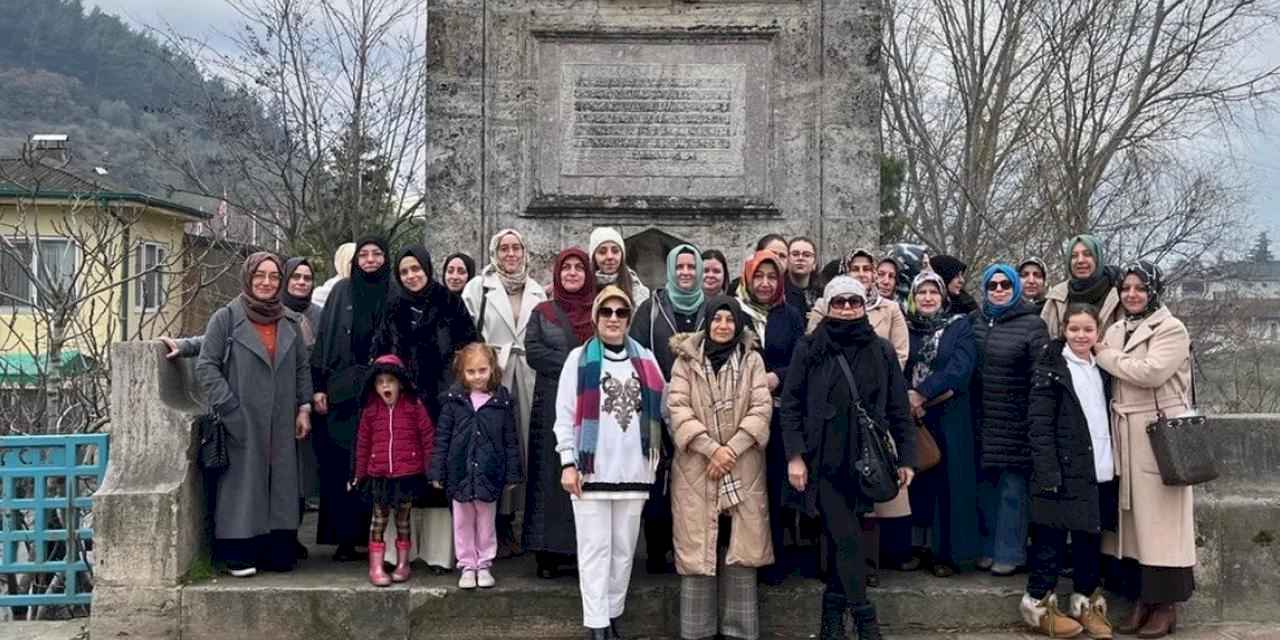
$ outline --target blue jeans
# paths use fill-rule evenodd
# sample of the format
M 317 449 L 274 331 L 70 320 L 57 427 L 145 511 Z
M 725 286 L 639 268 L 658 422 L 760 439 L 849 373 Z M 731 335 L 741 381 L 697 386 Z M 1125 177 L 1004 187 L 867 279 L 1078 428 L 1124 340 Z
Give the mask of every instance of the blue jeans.
M 1028 533 L 1029 509 L 1028 476 L 1026 471 L 1004 469 L 983 471 L 979 476 L 978 495 L 979 527 L 983 545 L 983 555 L 992 558 L 994 563 L 1018 566 L 1026 564 L 1026 546 Z

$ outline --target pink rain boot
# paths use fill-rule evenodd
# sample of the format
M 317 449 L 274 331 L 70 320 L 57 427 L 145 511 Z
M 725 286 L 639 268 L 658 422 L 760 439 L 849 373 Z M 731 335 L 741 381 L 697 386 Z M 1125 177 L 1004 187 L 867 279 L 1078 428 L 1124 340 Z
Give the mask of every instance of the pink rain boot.
M 369 580 L 374 586 L 383 587 L 390 585 L 392 580 L 386 573 L 383 565 L 386 546 L 385 543 L 371 541 L 368 546 Z
M 411 572 L 409 553 L 411 542 L 407 540 L 396 539 L 395 545 L 397 552 L 397 560 L 396 567 L 391 576 L 392 581 L 399 583 L 409 580 Z

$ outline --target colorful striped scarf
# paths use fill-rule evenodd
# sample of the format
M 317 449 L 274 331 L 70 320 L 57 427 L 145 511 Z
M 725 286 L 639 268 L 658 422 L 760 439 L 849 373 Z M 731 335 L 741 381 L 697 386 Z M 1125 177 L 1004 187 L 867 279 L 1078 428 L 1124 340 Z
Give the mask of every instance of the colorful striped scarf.
M 587 474 L 593 473 L 599 434 L 599 417 L 601 402 L 600 386 L 603 368 L 604 350 L 599 337 L 593 337 L 583 348 L 578 362 L 577 401 L 574 426 L 577 443 L 577 466 L 580 473 Z M 651 469 L 656 469 L 660 454 L 661 436 L 661 404 L 665 381 L 655 361 L 642 355 L 642 346 L 629 336 L 626 341 L 626 353 L 641 383 L 640 420 L 642 454 L 648 457 Z

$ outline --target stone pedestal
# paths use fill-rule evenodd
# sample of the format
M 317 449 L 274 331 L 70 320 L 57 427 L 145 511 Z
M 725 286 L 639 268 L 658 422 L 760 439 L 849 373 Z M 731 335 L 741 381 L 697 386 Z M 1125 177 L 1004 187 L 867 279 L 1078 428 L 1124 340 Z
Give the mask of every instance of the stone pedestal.
M 198 386 L 192 381 L 192 360 L 168 361 L 159 342 L 129 342 L 112 346 L 111 420 L 109 429 L 112 445 L 108 469 L 101 488 L 94 494 L 95 544 L 97 559 L 91 626 L 92 637 L 179 638 L 180 585 L 196 558 L 207 554 L 202 483 L 194 459 L 191 419 L 199 410 Z
M 538 278 L 558 250 L 571 244 L 585 246 L 592 227 L 610 225 L 638 243 L 629 257 L 646 281 L 659 286 L 663 255 L 653 250 L 683 242 L 725 251 L 735 274 L 757 238 L 769 232 L 813 237 L 823 261 L 840 256 L 852 246 L 876 243 L 879 195 L 880 3 L 843 0 L 597 0 L 452 0 L 429 7 L 429 86 L 428 247 L 441 255 L 462 249 L 485 261 L 488 238 L 499 229 L 512 226 L 525 233 Z

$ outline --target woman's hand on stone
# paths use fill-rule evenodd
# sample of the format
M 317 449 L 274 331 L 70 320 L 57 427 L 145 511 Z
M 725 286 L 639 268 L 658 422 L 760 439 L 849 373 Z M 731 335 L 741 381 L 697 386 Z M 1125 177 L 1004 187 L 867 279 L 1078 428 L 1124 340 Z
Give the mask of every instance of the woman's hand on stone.
M 575 466 L 567 466 L 562 470 L 561 481 L 561 485 L 564 490 L 574 496 L 581 498 L 583 493 L 582 484 L 582 478 Z
M 902 488 L 909 487 L 915 476 L 915 471 L 908 467 L 901 467 L 897 469 L 898 484 Z
M 179 348 L 177 342 L 172 338 L 165 336 L 161 336 L 156 338 L 165 345 L 168 351 L 165 355 L 166 359 L 172 360 L 177 358 L 179 355 Z
M 312 402 L 315 412 L 320 415 L 325 415 L 328 411 L 327 394 L 323 393 L 314 393 Z
M 789 461 L 787 469 L 789 482 L 796 491 L 804 492 L 807 485 L 807 468 L 802 457 L 796 456 Z

